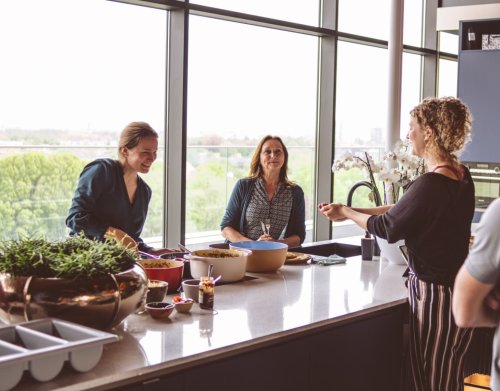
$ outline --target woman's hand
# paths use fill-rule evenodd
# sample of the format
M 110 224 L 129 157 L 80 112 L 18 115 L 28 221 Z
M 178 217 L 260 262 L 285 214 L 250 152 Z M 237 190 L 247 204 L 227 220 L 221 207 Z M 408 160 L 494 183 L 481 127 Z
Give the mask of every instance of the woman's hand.
M 119 229 L 113 227 L 109 227 L 104 235 L 106 239 L 110 239 L 115 240 L 124 246 L 125 248 L 133 250 L 137 250 L 138 245 L 136 241 L 126 233 L 123 231 Z
M 267 234 L 264 234 L 260 236 L 257 240 L 258 241 L 275 241 L 273 237 Z
M 346 218 L 341 212 L 341 211 L 344 206 L 343 204 L 337 203 L 333 203 L 329 204 L 325 203 L 320 203 L 319 205 L 318 203 L 318 208 L 321 213 L 330 220 L 333 221 L 337 222 L 346 220 Z

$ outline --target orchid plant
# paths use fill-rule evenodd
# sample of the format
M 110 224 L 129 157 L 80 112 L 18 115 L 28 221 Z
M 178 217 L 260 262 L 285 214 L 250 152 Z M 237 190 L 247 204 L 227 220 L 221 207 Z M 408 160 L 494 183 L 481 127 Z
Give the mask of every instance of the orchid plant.
M 393 150 L 384 154 L 380 162 L 375 162 L 372 156 L 366 152 L 355 154 L 349 152 L 345 154 L 339 159 L 334 161 L 332 168 L 333 172 L 355 168 L 361 169 L 366 172 L 369 182 L 373 188 L 369 195 L 370 201 L 375 202 L 377 198 L 374 192 L 380 194 L 377 182 L 382 183 L 383 187 L 383 201 L 385 205 L 397 202 L 401 193 L 409 183 L 426 170 L 424 160 L 415 156 L 409 151 L 410 143 L 399 140 L 396 144 Z

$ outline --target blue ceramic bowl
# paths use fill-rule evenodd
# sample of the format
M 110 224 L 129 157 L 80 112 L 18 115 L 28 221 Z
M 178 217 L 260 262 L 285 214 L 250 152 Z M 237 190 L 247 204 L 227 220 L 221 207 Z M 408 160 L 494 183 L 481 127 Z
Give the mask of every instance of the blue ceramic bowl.
M 247 249 L 252 251 L 252 254 L 248 256 L 247 262 L 246 271 L 251 272 L 256 272 L 260 273 L 265 272 L 272 272 L 282 267 L 285 262 L 288 249 L 288 245 L 279 242 L 257 241 L 245 241 L 241 242 L 235 242 L 230 244 L 230 248 L 235 249 Z

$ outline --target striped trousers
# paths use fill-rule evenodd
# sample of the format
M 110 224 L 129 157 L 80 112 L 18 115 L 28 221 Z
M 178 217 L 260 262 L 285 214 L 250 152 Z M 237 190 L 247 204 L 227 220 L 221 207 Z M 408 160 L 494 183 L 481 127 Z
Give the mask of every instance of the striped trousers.
M 463 373 L 464 357 L 472 337 L 472 329 L 460 328 L 456 326 L 452 313 L 452 288 L 438 284 L 421 281 L 414 273 L 410 271 L 408 284 L 410 307 L 410 339 L 409 343 L 410 369 L 410 389 L 417 391 L 459 391 L 464 389 L 464 378 Z

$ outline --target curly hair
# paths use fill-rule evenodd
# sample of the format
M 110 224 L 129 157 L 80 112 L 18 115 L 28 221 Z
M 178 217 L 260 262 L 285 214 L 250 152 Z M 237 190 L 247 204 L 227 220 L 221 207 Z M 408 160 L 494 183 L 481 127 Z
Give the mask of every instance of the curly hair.
M 284 154 L 284 163 L 280 171 L 279 180 L 283 183 L 287 185 L 292 185 L 295 183 L 288 179 L 288 173 L 287 175 L 288 167 L 287 165 L 288 161 L 288 151 L 285 145 L 280 137 L 278 136 L 267 135 L 261 139 L 256 148 L 252 157 L 250 167 L 249 178 L 258 178 L 262 176 L 263 172 L 260 162 L 260 154 L 262 150 L 264 143 L 270 140 L 274 140 L 278 141 L 282 145 Z
M 410 112 L 411 117 L 415 119 L 422 128 L 428 127 L 433 130 L 433 136 L 426 145 L 430 153 L 438 156 L 442 159 L 452 161 L 458 164 L 458 158 L 465 145 L 470 141 L 471 133 L 472 116 L 467 106 L 459 99 L 452 97 L 432 98 L 425 98 L 421 103 L 413 108 Z

